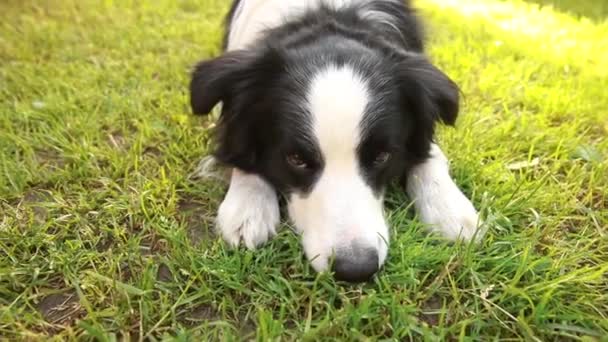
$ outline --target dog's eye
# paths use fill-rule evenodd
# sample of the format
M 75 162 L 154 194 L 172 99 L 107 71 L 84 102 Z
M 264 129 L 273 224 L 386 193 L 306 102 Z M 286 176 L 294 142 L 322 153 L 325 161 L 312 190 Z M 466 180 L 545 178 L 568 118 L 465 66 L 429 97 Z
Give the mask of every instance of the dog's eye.
M 307 169 L 308 165 L 299 154 L 289 154 L 291 155 L 287 155 L 286 160 L 288 164 L 297 169 Z
M 383 165 L 390 160 L 391 156 L 392 155 L 388 152 L 381 152 L 377 154 L 373 162 L 374 166 L 381 166 Z

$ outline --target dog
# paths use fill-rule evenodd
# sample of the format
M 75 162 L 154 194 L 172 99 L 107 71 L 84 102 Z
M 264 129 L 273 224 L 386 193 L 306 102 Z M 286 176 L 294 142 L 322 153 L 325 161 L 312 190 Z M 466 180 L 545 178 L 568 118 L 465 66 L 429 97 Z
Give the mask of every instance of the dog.
M 285 199 L 289 217 L 300 236 L 305 254 L 316 271 L 332 270 L 336 279 L 353 282 L 368 281 L 386 261 L 389 243 L 389 230 L 383 211 L 383 197 L 388 184 L 402 178 L 423 224 L 449 239 L 478 240 L 479 214 L 450 177 L 447 158 L 433 140 L 436 123 L 454 125 L 459 111 L 459 90 L 456 84 L 425 56 L 420 21 L 410 4 L 403 0 L 240 0 L 233 2 L 227 18 L 223 54 L 213 59 L 201 61 L 193 68 L 190 89 L 191 108 L 195 114 L 208 114 L 221 102 L 221 114 L 216 128 L 213 158 L 231 170 L 229 189 L 218 210 L 217 227 L 229 245 L 238 246 L 241 242 L 252 250 L 272 238 L 280 221 L 279 196 Z

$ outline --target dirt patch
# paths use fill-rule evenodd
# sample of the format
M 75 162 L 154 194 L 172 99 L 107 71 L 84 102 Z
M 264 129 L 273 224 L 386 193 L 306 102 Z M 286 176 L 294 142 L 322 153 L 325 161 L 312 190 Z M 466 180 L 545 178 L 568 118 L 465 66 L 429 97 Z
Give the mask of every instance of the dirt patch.
M 155 233 L 150 233 L 142 237 L 140 244 L 140 252 L 142 256 L 148 256 L 156 254 L 162 254 L 168 251 L 168 244 L 166 240 L 158 237 Z
M 119 272 L 119 279 L 123 282 L 130 282 L 133 278 L 133 272 L 130 266 L 126 262 L 122 262 L 118 270 Z
M 440 322 L 441 315 L 441 311 L 443 304 L 440 298 L 433 296 L 421 304 L 421 311 L 419 315 L 419 319 L 427 324 L 431 327 L 438 326 Z
M 44 298 L 36 307 L 46 321 L 51 324 L 66 326 L 73 325 L 77 319 L 84 317 L 86 313 L 85 309 L 81 306 L 76 292 L 70 290 L 70 292 L 58 294 L 52 294 Z
M 31 190 L 26 192 L 22 199 L 22 203 L 31 209 L 35 223 L 40 224 L 46 222 L 49 216 L 49 210 L 43 204 L 52 201 L 52 197 L 50 193 L 37 190 Z
M 190 309 L 183 314 L 183 318 L 181 320 L 186 326 L 193 327 L 198 325 L 204 322 L 210 322 L 222 319 L 217 310 L 208 304 L 203 304 Z
M 210 214 L 211 210 L 205 204 L 197 202 L 192 198 L 183 198 L 178 204 L 179 221 L 185 224 L 187 230 L 187 234 L 189 239 L 193 245 L 198 245 L 201 241 L 215 238 L 212 228 L 214 224 L 214 217 Z
M 64 168 L 66 164 L 66 160 L 63 159 L 58 151 L 47 149 L 41 149 L 35 151 L 35 158 L 38 163 L 44 166 L 49 167 L 53 169 L 60 169 Z
M 165 264 L 161 263 L 158 268 L 157 273 L 157 280 L 161 282 L 168 282 L 173 281 L 173 275 L 170 268 Z
M 113 132 L 107 134 L 109 144 L 114 148 L 118 150 L 124 151 L 129 149 L 129 145 L 126 138 L 125 138 L 124 134 L 118 131 L 113 131 Z
M 239 329 L 239 333 L 242 339 L 250 339 L 254 338 L 257 330 L 257 328 L 256 324 L 252 321 L 248 319 L 240 322 Z
M 180 320 L 183 324 L 189 327 L 194 327 L 206 322 L 211 322 L 225 320 L 229 321 L 236 327 L 241 338 L 248 340 L 255 337 L 255 335 L 257 328 L 255 322 L 247 318 L 245 314 L 241 313 L 236 317 L 222 317 L 220 313 L 210 304 L 202 304 L 186 311 Z
M 152 146 L 148 146 L 143 149 L 143 155 L 146 156 L 153 158 L 158 158 L 162 156 L 162 152 L 159 148 Z
M 190 320 L 196 320 L 200 322 L 202 321 L 206 321 L 215 320 L 220 318 L 217 312 L 212 306 L 208 305 L 200 305 L 192 310 L 189 315 Z
M 581 191 L 578 195 L 577 193 L 577 198 L 580 202 L 589 207 L 596 210 L 601 210 L 608 209 L 608 193 L 600 188 L 596 188 L 598 189 L 593 189 L 589 191 Z
M 108 251 L 114 244 L 113 238 L 108 235 L 103 237 L 99 240 L 95 246 L 96 251 L 102 253 Z

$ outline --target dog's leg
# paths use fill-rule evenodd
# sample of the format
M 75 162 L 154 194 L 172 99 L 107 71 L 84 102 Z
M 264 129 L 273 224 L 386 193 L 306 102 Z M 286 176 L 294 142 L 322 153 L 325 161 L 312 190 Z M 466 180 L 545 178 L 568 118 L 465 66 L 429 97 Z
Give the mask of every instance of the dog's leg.
M 448 161 L 439 147 L 434 143 L 431 148 L 431 154 L 430 158 L 410 171 L 407 177 L 407 191 L 415 206 L 423 223 L 427 224 L 432 231 L 439 232 L 444 236 L 453 240 L 460 238 L 467 241 L 480 237 L 481 231 L 475 235 L 479 222 L 479 217 L 471 202 L 460 190 L 449 175 Z
M 235 247 L 239 245 L 241 238 L 248 249 L 253 249 L 265 242 L 276 233 L 276 227 L 280 220 L 280 215 L 277 194 L 271 185 L 257 175 L 245 173 L 237 169 L 233 169 L 228 191 L 218 210 L 217 222 L 218 228 L 225 240 L 231 245 Z

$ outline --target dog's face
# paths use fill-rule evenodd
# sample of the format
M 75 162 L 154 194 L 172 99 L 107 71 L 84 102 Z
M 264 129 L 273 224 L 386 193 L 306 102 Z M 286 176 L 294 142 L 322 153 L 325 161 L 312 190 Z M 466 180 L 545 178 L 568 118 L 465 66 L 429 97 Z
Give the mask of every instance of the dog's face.
M 195 113 L 207 113 L 219 102 L 223 103 L 221 119 L 218 127 L 216 158 L 223 163 L 263 177 L 287 198 L 290 218 L 301 235 L 305 252 L 316 271 L 325 270 L 334 256 L 336 274 L 348 280 L 364 279 L 376 271 L 386 258 L 389 238 L 382 203 L 384 189 L 390 181 L 405 176 L 406 170 L 427 157 L 436 120 L 453 123 L 458 111 L 458 90 L 452 81 L 420 55 L 385 56 L 355 44 L 328 41 L 323 47 L 295 50 L 266 47 L 243 51 L 234 51 L 212 60 L 200 63 L 195 70 L 191 86 L 192 107 Z

